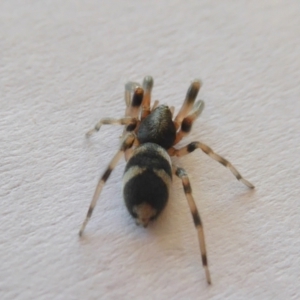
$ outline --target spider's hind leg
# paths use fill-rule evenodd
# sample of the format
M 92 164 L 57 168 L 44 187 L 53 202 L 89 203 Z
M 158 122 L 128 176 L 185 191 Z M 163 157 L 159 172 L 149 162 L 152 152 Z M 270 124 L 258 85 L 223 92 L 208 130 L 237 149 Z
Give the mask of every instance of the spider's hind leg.
M 187 199 L 188 203 L 193 219 L 196 230 L 197 230 L 200 249 L 201 253 L 202 263 L 205 270 L 206 277 L 208 284 L 211 284 L 210 272 L 209 271 L 207 257 L 205 241 L 204 232 L 202 222 L 196 205 L 192 194 L 192 191 L 189 179 L 187 174 L 185 170 L 176 166 L 173 165 L 173 171 L 177 177 L 179 177 L 182 181 L 183 188 Z
M 79 235 L 82 236 L 84 230 L 93 212 L 102 189 L 104 185 L 108 179 L 111 173 L 115 167 L 125 151 L 131 147 L 134 142 L 135 138 L 134 134 L 130 133 L 128 133 L 124 138 L 119 149 L 119 150 L 110 162 L 107 168 L 103 174 L 100 178 L 98 183 L 92 200 L 90 205 L 85 219 L 79 232 Z

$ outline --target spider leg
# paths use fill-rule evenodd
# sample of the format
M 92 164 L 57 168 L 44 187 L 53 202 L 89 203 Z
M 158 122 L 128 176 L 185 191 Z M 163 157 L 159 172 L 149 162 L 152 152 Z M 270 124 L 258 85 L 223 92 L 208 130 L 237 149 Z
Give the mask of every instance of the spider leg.
M 132 98 L 132 94 L 136 88 L 140 87 L 142 86 L 138 83 L 136 82 L 132 82 L 130 81 L 125 84 L 125 94 L 124 96 L 126 107 L 129 107 L 131 103 Z
M 179 149 L 171 148 L 168 151 L 169 155 L 172 156 L 176 156 L 178 157 L 186 155 L 190 153 L 199 148 L 200 149 L 209 156 L 223 165 L 231 171 L 236 178 L 248 187 L 250 188 L 254 188 L 254 185 L 242 177 L 242 176 L 232 164 L 227 160 L 221 156 L 217 154 L 208 146 L 200 142 L 192 142 L 186 146 Z
M 210 272 L 209 272 L 205 242 L 204 232 L 202 222 L 197 208 L 194 199 L 192 195 L 192 191 L 189 179 L 187 174 L 185 170 L 176 166 L 173 165 L 173 171 L 177 177 L 179 177 L 182 181 L 182 183 L 184 191 L 193 219 L 196 230 L 197 230 L 200 249 L 201 253 L 202 263 L 205 270 L 206 277 L 208 284 L 211 284 Z
M 151 111 L 152 111 L 158 107 L 159 105 L 159 101 L 157 100 L 155 100 L 151 109 Z
M 110 162 L 107 168 L 103 174 L 100 178 L 98 183 L 92 200 L 89 207 L 86 218 L 85 219 L 79 232 L 79 235 L 82 236 L 84 230 L 92 214 L 95 207 L 100 194 L 103 187 L 110 175 L 125 151 L 131 147 L 135 139 L 135 135 L 131 133 L 128 133 L 124 138 L 118 151 Z
M 191 113 L 186 117 L 183 120 L 181 124 L 180 130 L 177 133 L 174 145 L 180 142 L 182 138 L 189 134 L 192 128 L 193 122 L 199 117 L 203 110 L 205 105 L 204 102 L 205 101 L 200 100 L 195 103 Z
M 142 120 L 147 117 L 150 113 L 151 111 L 150 107 L 151 103 L 151 94 L 153 86 L 153 78 L 150 76 L 146 76 L 143 81 L 144 96 L 143 98 L 141 116 L 141 120 Z
M 172 119 L 175 111 L 175 108 L 176 107 L 173 106 L 169 107 L 169 108 L 171 112 L 172 117 Z
M 87 137 L 91 136 L 92 134 L 100 130 L 101 126 L 104 125 L 127 125 L 131 127 L 128 129 L 131 129 L 132 126 L 133 130 L 138 122 L 138 120 L 137 118 L 129 117 L 125 117 L 123 118 L 118 119 L 112 118 L 104 118 L 102 119 L 97 123 L 93 129 L 89 130 L 86 134 Z M 132 131 L 130 130 L 128 130 L 128 131 Z
M 125 97 L 126 109 L 125 116 L 128 117 L 128 116 L 138 118 L 139 116 L 140 107 L 143 101 L 144 94 L 144 90 L 143 89 L 138 83 L 132 82 L 128 82 L 125 86 Z
M 131 98 L 131 93 L 129 90 L 134 88 L 132 98 L 129 105 L 128 105 L 126 110 L 125 117 L 120 119 L 110 118 L 103 118 L 97 123 L 93 129 L 89 130 L 86 134 L 87 137 L 91 136 L 94 133 L 100 130 L 100 129 L 103 124 L 118 125 L 127 125 L 123 135 L 124 136 L 127 130 L 127 132 L 133 131 L 136 127 L 138 122 L 138 117 L 139 111 L 143 98 L 143 89 L 135 83 L 130 82 L 125 85 L 125 101 L 127 106 L 127 97 L 126 92 L 128 92 Z
M 191 83 L 191 84 L 187 92 L 186 97 L 182 106 L 180 110 L 175 118 L 174 122 L 176 129 L 177 130 L 180 126 L 183 120 L 189 113 L 193 107 L 195 100 L 198 94 L 200 88 L 202 84 L 200 80 L 196 79 Z
M 126 162 L 130 159 L 134 151 L 140 144 L 137 138 L 136 138 L 133 143 L 131 147 L 126 150 L 124 154 Z

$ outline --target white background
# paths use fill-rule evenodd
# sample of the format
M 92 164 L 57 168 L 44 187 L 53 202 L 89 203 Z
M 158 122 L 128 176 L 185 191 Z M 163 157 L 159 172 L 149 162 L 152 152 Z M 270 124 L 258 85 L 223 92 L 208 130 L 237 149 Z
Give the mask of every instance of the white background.
M 299 200 L 300 150 L 300 17 L 300 1 L 120 1 L 31 1 L 3 0 L 0 5 L 0 105 L 1 176 L 0 299 L 300 299 L 300 204 Z M 137 227 L 128 214 L 122 200 L 121 179 L 125 163 L 120 163 L 108 181 L 83 238 L 79 239 L 77 233 L 84 218 L 98 179 L 117 149 L 121 127 L 106 127 L 88 141 L 83 135 L 102 117 L 124 115 L 124 83 L 129 80 L 140 81 L 148 74 L 155 78 L 154 98 L 179 108 L 192 78 L 201 78 L 204 84 L 199 95 L 206 103 L 205 110 L 182 145 L 199 139 L 231 161 L 257 188 L 252 192 L 236 180 L 228 170 L 199 151 L 181 159 L 180 163 L 189 173 L 195 198 L 204 224 L 208 255 L 213 285 L 207 285 L 201 263 L 196 234 L 180 181 L 175 178 L 169 204 L 159 220 L 147 229 Z

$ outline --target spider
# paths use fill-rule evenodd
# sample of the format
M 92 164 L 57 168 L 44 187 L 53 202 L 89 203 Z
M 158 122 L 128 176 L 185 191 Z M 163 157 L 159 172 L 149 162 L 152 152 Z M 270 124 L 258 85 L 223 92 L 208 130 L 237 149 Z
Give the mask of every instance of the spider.
M 190 143 L 186 146 L 179 149 L 173 147 L 185 137 L 191 130 L 193 124 L 203 110 L 204 104 L 203 100 L 195 101 L 202 84 L 200 80 L 195 79 L 191 84 L 187 92 L 183 105 L 173 120 L 174 108 L 164 105 L 160 105 L 156 100 L 151 109 L 151 93 L 154 79 L 150 76 L 145 76 L 142 86 L 134 82 L 128 82 L 125 86 L 125 98 L 126 108 L 125 117 L 119 119 L 111 118 L 103 118 L 85 135 L 89 136 L 100 129 L 102 125 L 107 124 L 125 125 L 119 149 L 100 178 L 86 216 L 79 233 L 81 237 L 92 214 L 102 189 L 114 168 L 123 155 L 123 153 L 127 162 L 123 177 L 123 195 L 128 211 L 135 220 L 136 224 L 146 227 L 149 223 L 157 218 L 166 205 L 169 197 L 169 189 L 171 185 L 173 174 L 181 179 L 184 191 L 193 219 L 195 227 L 197 231 L 202 261 L 206 276 L 207 283 L 211 285 L 211 280 L 208 265 L 203 227 L 201 219 L 193 197 L 190 182 L 186 171 L 172 163 L 171 156 L 180 157 L 199 149 L 209 156 L 229 169 L 237 179 L 250 188 L 255 188 L 249 181 L 245 180 L 233 165 L 224 158 L 217 154 L 208 146 L 198 141 Z

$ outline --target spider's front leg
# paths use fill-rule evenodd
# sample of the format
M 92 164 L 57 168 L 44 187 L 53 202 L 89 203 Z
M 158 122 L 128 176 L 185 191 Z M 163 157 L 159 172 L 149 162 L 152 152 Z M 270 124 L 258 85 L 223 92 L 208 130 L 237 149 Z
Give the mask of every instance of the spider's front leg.
M 130 81 L 125 84 L 125 92 L 124 96 L 126 107 L 129 108 L 131 104 L 132 100 L 132 94 L 136 89 L 141 87 L 139 83 Z
M 125 86 L 125 98 L 126 108 L 125 117 L 130 117 L 137 118 L 139 117 L 140 109 L 142 103 L 145 95 L 143 88 L 137 83 L 133 82 L 128 82 Z
M 134 130 L 139 122 L 138 117 L 141 104 L 142 104 L 144 92 L 142 88 L 138 86 L 134 86 L 134 87 L 132 98 L 129 106 L 127 106 L 126 114 L 124 118 L 117 119 L 115 118 L 104 118 L 99 121 L 95 126 L 95 127 L 86 133 L 87 138 L 96 132 L 99 131 L 102 125 L 125 125 L 127 126 L 125 132 L 129 132 Z M 134 83 L 128 83 L 126 86 L 129 85 L 133 87 Z M 127 105 L 126 93 L 125 91 L 125 95 L 126 103 Z M 130 92 L 130 96 L 131 98 L 131 94 Z
M 128 131 L 132 131 L 131 128 L 135 129 L 136 126 L 138 122 L 138 119 L 136 118 L 129 117 L 125 117 L 123 118 L 118 119 L 114 118 L 104 118 L 99 121 L 95 126 L 93 129 L 89 130 L 86 134 L 87 137 L 89 137 L 94 133 L 100 130 L 101 126 L 104 125 L 127 125 Z
M 192 194 L 192 191 L 189 179 L 187 174 L 185 170 L 176 166 L 173 165 L 173 171 L 177 177 L 178 176 L 182 181 L 183 187 L 185 193 L 191 213 L 193 217 L 194 224 L 198 234 L 199 245 L 200 247 L 202 262 L 204 269 L 205 269 L 206 277 L 208 284 L 211 284 L 210 272 L 209 271 L 207 257 L 205 241 L 204 232 L 202 222 L 197 208 Z
M 187 114 L 189 115 L 183 119 L 180 128 L 181 129 L 177 132 L 176 137 L 174 144 L 174 145 L 180 142 L 182 138 L 189 134 L 192 128 L 192 126 L 194 122 L 201 114 L 205 106 L 204 101 L 200 100 L 195 103 L 191 112 L 191 113 Z
M 135 139 L 135 135 L 131 133 L 128 133 L 124 138 L 118 151 L 109 164 L 107 168 L 103 174 L 100 178 L 98 183 L 92 200 L 88 210 L 87 215 L 84 221 L 80 230 L 79 235 L 82 236 L 84 230 L 89 220 L 90 219 L 99 197 L 102 189 L 104 185 L 108 179 L 111 173 L 126 150 L 130 148 L 133 144 Z
M 144 96 L 143 98 L 141 116 L 141 120 L 145 119 L 150 113 L 151 111 L 150 104 L 151 106 L 151 94 L 154 82 L 153 83 L 153 78 L 150 76 L 146 76 L 143 81 Z
M 253 187 L 255 186 L 245 179 L 243 177 L 231 163 L 227 160 L 221 156 L 217 154 L 208 146 L 200 142 L 192 142 L 186 146 L 179 149 L 171 148 L 168 151 L 169 155 L 171 156 L 175 156 L 180 157 L 188 154 L 192 152 L 197 149 L 200 149 L 206 154 L 223 165 L 231 171 L 236 178 L 248 187 L 252 189 L 255 188 Z
M 150 76 L 146 76 L 143 81 L 142 88 L 141 87 L 138 83 L 134 82 L 128 82 L 125 86 L 125 102 L 127 107 L 125 116 L 126 115 L 127 116 L 137 117 L 139 112 L 139 108 L 138 110 L 134 110 L 134 105 L 132 105 L 131 96 L 132 92 L 134 92 L 139 89 L 143 90 L 143 94 L 141 114 L 141 121 L 145 118 L 150 114 L 151 110 L 150 106 L 151 104 L 151 94 L 153 86 L 153 78 Z
M 202 84 L 200 80 L 196 79 L 191 83 L 191 84 L 187 92 L 186 97 L 182 106 L 180 110 L 174 120 L 174 125 L 175 123 L 176 130 L 180 127 L 183 120 L 189 113 L 193 108 L 194 107 L 194 103 L 198 94 L 200 88 Z

